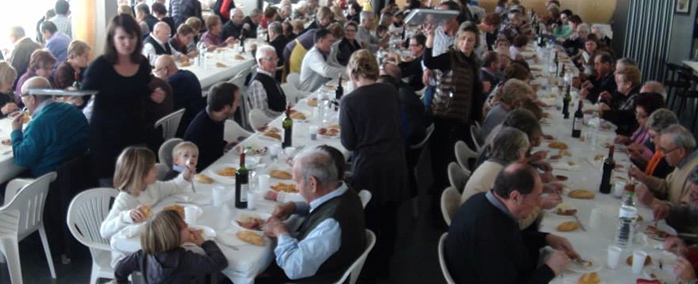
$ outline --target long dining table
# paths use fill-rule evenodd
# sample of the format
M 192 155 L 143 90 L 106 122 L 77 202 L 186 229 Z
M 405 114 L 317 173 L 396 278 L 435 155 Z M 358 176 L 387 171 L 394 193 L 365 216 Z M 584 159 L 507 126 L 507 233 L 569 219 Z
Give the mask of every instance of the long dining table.
M 273 161 L 269 149 L 281 146 L 281 140 L 269 137 L 257 131 L 200 173 L 214 179 L 213 183 L 208 184 L 197 181 L 192 182 L 197 193 L 177 194 L 169 197 L 154 205 L 154 213 L 171 204 L 189 205 L 199 207 L 203 212 L 197 220 L 197 225 L 202 225 L 213 230 L 216 236 L 212 239 L 217 243 L 228 260 L 229 266 L 221 272 L 236 284 L 254 283 L 255 277 L 266 269 L 274 259 L 273 249 L 275 245 L 273 240 L 264 236 L 265 242 L 263 246 L 251 245 L 240 240 L 234 235 L 242 229 L 235 222 L 243 214 L 267 219 L 279 202 L 263 199 L 264 193 L 280 183 L 293 184 L 294 181 L 271 178 L 267 188 L 259 188 L 258 177 L 273 170 L 280 170 L 292 173 L 290 159 L 301 150 L 325 144 L 337 148 L 347 157 L 351 154 L 341 144 L 339 136 L 333 137 L 319 135 L 313 141 L 309 131 L 312 126 L 327 127 L 337 124 L 338 114 L 331 105 L 320 110 L 323 105 L 323 99 L 331 95 L 327 88 L 331 88 L 337 82 L 332 82 L 326 87 L 322 87 L 308 97 L 301 100 L 294 106 L 293 110 L 303 113 L 307 119 L 294 120 L 292 132 L 292 147 L 281 151 Z M 247 149 L 246 165 L 250 172 L 250 189 L 253 194 L 255 210 L 241 209 L 234 207 L 235 186 L 233 180 L 219 175 L 218 171 L 227 167 L 239 168 L 239 149 Z M 125 253 L 134 252 L 140 248 L 138 233 L 143 225 L 131 225 L 115 235 L 111 240 L 112 249 Z M 214 187 L 222 187 L 225 193 L 220 206 L 213 206 L 213 191 Z M 282 129 L 281 124 L 286 115 L 281 115 L 268 124 L 268 128 Z M 302 200 L 299 193 L 290 193 L 287 199 Z M 309 100 L 318 99 L 320 107 L 310 105 Z M 290 226 L 298 225 L 298 218 L 290 221 Z
M 554 279 L 551 283 L 576 283 L 583 273 L 597 272 L 603 283 L 636 283 L 636 279 L 651 279 L 651 273 L 669 283 L 675 283 L 671 270 L 676 257 L 663 250 L 661 241 L 648 237 L 644 232 L 645 227 L 652 225 L 672 230 L 664 221 L 654 222 L 652 210 L 634 198 L 634 203 L 638 214 L 644 220 L 636 222 L 634 226 L 635 234 L 634 241 L 622 249 L 619 263 L 614 270 L 607 265 L 607 250 L 610 245 L 616 245 L 616 233 L 619 226 L 619 212 L 622 201 L 621 197 L 614 196 L 616 182 L 626 183 L 629 181 L 628 172 L 632 165 L 624 145 L 615 145 L 616 150 L 613 157 L 617 166 L 613 173 L 611 194 L 604 194 L 599 191 L 604 159 L 608 154 L 609 146 L 614 144 L 615 132 L 613 127 L 602 127 L 609 124 L 592 115 L 598 108 L 586 99 L 583 106 L 585 116 L 581 138 L 572 138 L 573 119 L 579 99 L 578 90 L 573 88 L 571 94 L 570 117 L 566 120 L 561 113 L 563 92 L 545 70 L 550 57 L 539 51 L 543 58 L 542 62 L 529 61 L 535 77 L 533 84 L 540 85 L 537 94 L 538 98 L 549 106 L 544 109 L 543 132 L 555 139 L 544 141 L 532 151 L 545 150 L 549 151 L 548 160 L 553 169 L 553 175 L 565 185 L 560 195 L 563 201 L 559 206 L 550 210 L 544 210 L 539 231 L 556 234 L 568 239 L 583 259 L 591 261 L 593 266 L 587 268 L 571 260 L 567 270 Z M 639 274 L 632 273 L 630 265 L 625 262 L 637 249 L 646 252 L 652 260 Z M 583 227 L 570 232 L 559 232 L 556 227 L 564 222 L 575 221 L 575 217 L 555 214 L 558 209 L 577 209 L 577 217 Z M 595 193 L 594 199 L 576 199 L 569 196 L 569 192 L 578 189 L 585 189 Z M 552 144 L 553 141 L 563 142 L 568 148 L 564 151 Z M 569 61 L 566 70 L 575 72 L 570 77 L 577 76 L 578 72 Z M 560 51 L 562 61 L 567 62 L 564 51 Z

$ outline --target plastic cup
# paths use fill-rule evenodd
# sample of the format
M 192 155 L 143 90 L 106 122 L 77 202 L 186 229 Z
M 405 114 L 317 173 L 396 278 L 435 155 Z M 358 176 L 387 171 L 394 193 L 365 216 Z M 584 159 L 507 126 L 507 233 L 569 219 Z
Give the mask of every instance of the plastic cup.
M 632 270 L 633 273 L 637 274 L 641 273 L 644 266 L 645 260 L 647 256 L 647 253 L 643 251 L 639 250 L 635 250 L 633 253 L 633 257 Z
M 621 253 L 623 249 L 619 247 L 614 245 L 609 245 L 607 251 L 607 264 L 609 268 L 614 269 L 616 268 L 619 262 Z
M 247 192 L 247 209 L 250 210 L 255 210 L 256 208 L 256 198 L 255 191 L 249 190 Z
M 269 150 L 272 161 L 273 159 L 274 161 L 278 159 L 278 155 L 280 150 L 280 146 L 277 144 L 272 144 L 274 145 L 270 145 Z
M 221 186 L 217 186 L 212 188 L 213 201 L 213 205 L 217 207 L 222 205 L 223 201 L 224 191 L 225 193 L 225 188 Z
M 614 191 L 614 197 L 618 198 L 622 198 L 626 186 L 626 182 L 622 181 L 616 181 Z
M 319 127 L 315 125 L 312 125 L 309 127 L 310 139 L 314 141 L 318 139 L 317 138 Z
M 258 187 L 260 191 L 264 191 L 268 189 L 269 187 L 270 177 L 271 176 L 267 174 L 263 174 L 258 176 Z
M 294 147 L 288 147 L 284 149 L 284 153 L 288 158 L 292 159 L 296 151 L 296 148 Z
M 202 212 L 200 212 L 201 209 L 197 207 L 191 206 L 186 206 L 184 207 L 185 215 L 185 221 L 188 225 L 192 226 L 197 224 L 198 215 Z

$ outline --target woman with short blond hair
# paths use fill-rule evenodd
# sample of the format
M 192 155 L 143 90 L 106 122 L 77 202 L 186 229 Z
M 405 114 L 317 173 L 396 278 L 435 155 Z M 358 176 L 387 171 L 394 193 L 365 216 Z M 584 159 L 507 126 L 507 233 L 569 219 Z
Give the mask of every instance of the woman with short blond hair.
M 81 81 L 84 71 L 88 65 L 89 61 L 89 54 L 92 48 L 86 43 L 79 40 L 73 40 L 68 47 L 68 59 L 64 62 L 55 70 L 53 78 L 54 87 L 61 89 L 65 89 L 72 86 L 76 80 Z
M 396 233 L 396 217 L 398 205 L 409 197 L 406 163 L 398 91 L 393 85 L 376 83 L 379 75 L 379 70 L 375 56 L 369 50 L 361 49 L 352 54 L 347 65 L 347 72 L 351 81 L 356 88 L 341 99 L 339 123 L 342 130 L 341 139 L 342 145 L 352 152 L 352 177 L 348 182 L 352 188 L 369 190 L 373 197 L 366 207 L 366 227 L 377 233 L 377 249 L 369 258 L 371 270 L 367 271 L 371 276 L 375 271 L 387 271 L 389 262 L 392 256 Z

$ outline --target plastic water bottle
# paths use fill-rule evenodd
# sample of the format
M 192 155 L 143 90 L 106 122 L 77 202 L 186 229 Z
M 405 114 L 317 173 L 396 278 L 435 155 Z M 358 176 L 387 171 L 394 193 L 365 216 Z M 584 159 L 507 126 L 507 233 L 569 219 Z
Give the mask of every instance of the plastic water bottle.
M 634 239 L 635 232 L 634 226 L 637 215 L 637 210 L 634 203 L 633 197 L 634 193 L 632 192 L 628 192 L 621 205 L 619 212 L 619 225 L 617 229 L 616 234 L 615 241 L 617 245 L 623 248 L 627 247 L 629 244 L 631 245 Z
M 206 44 L 204 42 L 201 42 L 200 46 L 199 44 L 199 59 L 198 63 L 199 67 L 205 67 L 206 54 L 207 48 Z

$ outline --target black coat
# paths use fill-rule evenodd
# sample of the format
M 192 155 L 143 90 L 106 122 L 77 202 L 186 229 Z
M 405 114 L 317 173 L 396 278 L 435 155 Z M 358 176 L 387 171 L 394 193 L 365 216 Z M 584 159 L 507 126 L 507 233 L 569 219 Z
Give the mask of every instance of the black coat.
M 342 38 L 338 46 L 337 59 L 338 63 L 345 67 L 348 63 L 349 59 L 353 53 L 361 48 L 360 44 L 356 40 L 350 41 L 346 38 Z
M 373 198 L 379 205 L 392 201 L 400 202 L 408 198 L 407 179 L 407 172 L 404 147 L 404 143 L 400 120 L 400 105 L 398 93 L 394 86 L 380 83 L 376 83 L 367 86 L 359 87 L 341 99 L 340 109 L 341 142 L 345 148 L 352 151 L 352 177 L 348 184 L 357 189 L 366 189 L 372 192 Z
M 413 60 L 408 62 L 403 62 L 399 64 L 403 78 L 408 78 L 408 84 L 415 90 L 420 90 L 424 88 L 424 86 L 422 78 L 423 74 L 423 70 L 420 58 L 417 58 Z
M 150 99 L 151 92 L 148 86 L 151 80 L 151 68 L 146 58 L 141 55 L 140 66 L 136 74 L 130 77 L 124 77 L 118 74 L 111 63 L 104 56 L 100 56 L 92 62 L 85 72 L 82 89 L 99 91 L 94 97 L 93 113 L 90 122 L 90 150 L 94 169 L 99 178 L 108 178 L 113 176 L 116 159 L 123 149 L 129 146 L 148 144 L 154 139 L 155 132 L 152 124 L 146 123 L 146 101 Z

